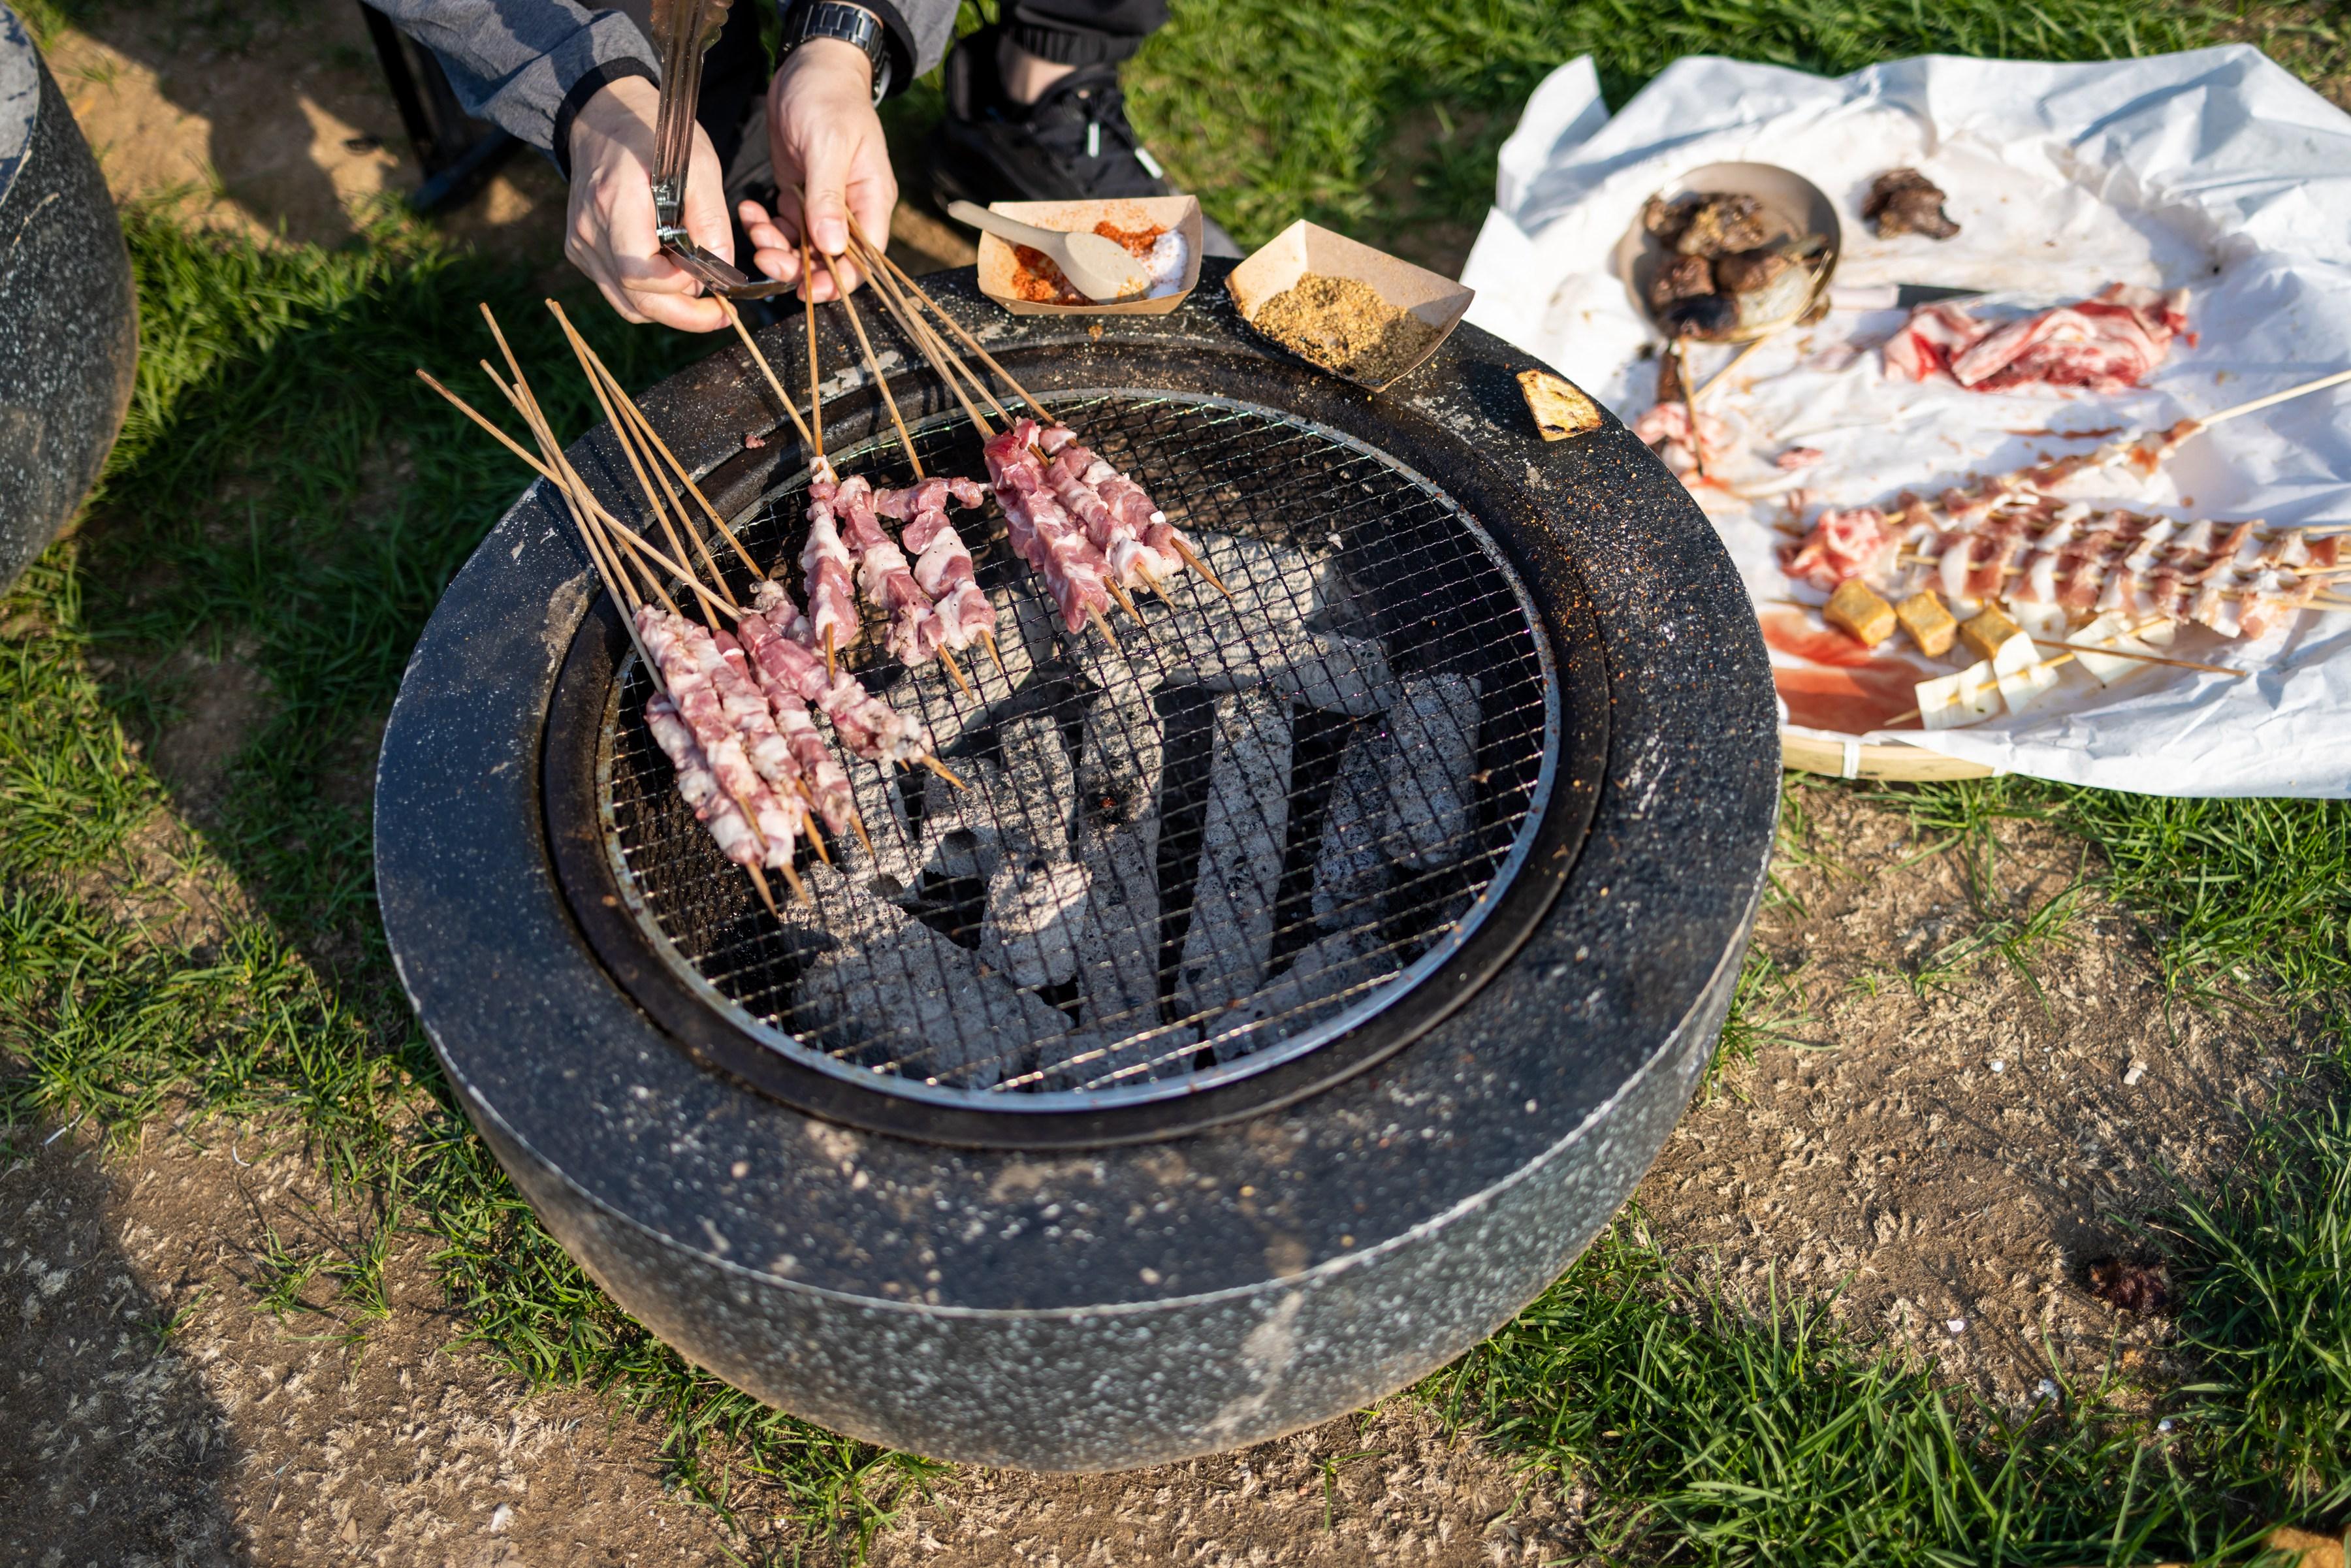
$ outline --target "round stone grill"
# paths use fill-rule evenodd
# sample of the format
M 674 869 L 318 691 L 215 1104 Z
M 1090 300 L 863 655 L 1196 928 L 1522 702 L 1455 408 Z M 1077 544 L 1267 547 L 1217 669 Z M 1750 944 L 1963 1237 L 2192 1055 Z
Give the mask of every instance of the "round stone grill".
M 852 839 L 800 864 L 816 907 L 771 917 L 690 816 L 643 725 L 644 672 L 627 659 L 604 711 L 595 798 L 620 894 L 664 966 L 736 1028 L 795 1061 L 895 1095 L 995 1111 L 1089 1109 L 1185 1095 L 1293 1060 L 1374 1019 L 1474 941 L 1528 855 L 1550 793 L 1561 741 L 1555 661 L 1529 593 L 1489 534 L 1435 484 L 1365 444 L 1301 417 L 1226 398 L 1129 391 L 1061 393 L 1048 401 L 1099 453 L 1144 483 L 1173 522 L 1200 544 L 1231 599 L 1193 575 L 1116 622 L 1117 648 L 1097 630 L 1065 635 L 1029 569 L 1010 555 L 995 511 L 953 514 L 997 611 L 1000 666 L 974 649 L 964 692 L 935 664 L 911 673 L 882 653 L 874 622 L 843 664 L 930 728 L 937 752 L 971 788 L 846 758 L 874 854 Z M 798 590 L 802 508 L 798 482 L 767 495 L 736 527 L 754 556 Z M 951 415 L 915 427 L 928 472 L 984 475 L 969 423 Z M 841 471 L 895 486 L 913 477 L 893 435 L 833 454 Z

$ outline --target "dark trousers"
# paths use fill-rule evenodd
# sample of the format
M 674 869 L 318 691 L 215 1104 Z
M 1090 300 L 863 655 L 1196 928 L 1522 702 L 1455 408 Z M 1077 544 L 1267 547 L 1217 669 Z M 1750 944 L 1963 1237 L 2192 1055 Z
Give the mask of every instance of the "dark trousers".
M 774 209 L 777 185 L 764 125 L 764 102 L 768 83 L 768 59 L 760 38 L 759 3 L 737 3 L 705 59 L 697 118 L 711 141 L 722 168 L 738 261 L 748 261 L 749 242 L 735 209 L 747 198 Z M 1015 0 L 1004 7 L 1003 33 L 1018 46 L 1050 62 L 1077 66 L 1114 63 L 1133 57 L 1147 37 L 1168 21 L 1168 0 Z M 983 68 L 994 69 L 992 53 Z
M 1017 0 L 1004 8 L 1005 31 L 1017 46 L 1050 62 L 1081 66 L 1122 61 L 1134 55 L 1145 38 L 1168 21 L 1167 0 Z

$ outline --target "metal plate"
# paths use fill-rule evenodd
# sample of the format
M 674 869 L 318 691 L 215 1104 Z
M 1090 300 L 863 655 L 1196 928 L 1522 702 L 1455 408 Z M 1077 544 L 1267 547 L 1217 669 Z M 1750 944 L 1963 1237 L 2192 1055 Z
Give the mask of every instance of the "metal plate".
M 1562 701 L 1551 622 L 1495 538 L 1434 482 L 1358 438 L 1279 411 L 1208 395 L 1126 392 L 1059 393 L 1053 405 L 1206 549 L 1232 598 L 1191 579 L 1125 621 L 1117 650 L 1097 631 L 1064 635 L 989 511 L 956 517 L 998 611 L 1002 668 L 981 663 L 965 693 L 935 665 L 911 674 L 864 642 L 847 659 L 871 687 L 923 719 L 970 791 L 852 763 L 875 855 L 836 845 L 837 873 L 803 859 L 817 909 L 770 918 L 680 802 L 640 717 L 647 688 L 632 658 L 607 673 L 593 707 L 592 801 L 601 883 L 584 924 L 610 961 L 621 911 L 633 940 L 623 983 L 696 1051 L 789 1100 L 865 1124 L 981 1143 L 1088 1143 L 1164 1135 L 1290 1099 L 1391 1052 L 1473 990 L 1549 906 L 1590 808 L 1549 811 L 1562 766 Z M 761 561 L 795 560 L 802 532 L 796 486 L 767 497 L 737 528 Z M 971 428 L 957 415 L 916 427 L 931 471 L 981 472 Z M 841 467 L 884 484 L 911 477 L 892 439 L 837 452 Z M 578 880 L 558 806 L 551 734 L 549 813 L 567 883 Z M 1583 733 L 1579 774 L 1597 768 L 1597 735 Z

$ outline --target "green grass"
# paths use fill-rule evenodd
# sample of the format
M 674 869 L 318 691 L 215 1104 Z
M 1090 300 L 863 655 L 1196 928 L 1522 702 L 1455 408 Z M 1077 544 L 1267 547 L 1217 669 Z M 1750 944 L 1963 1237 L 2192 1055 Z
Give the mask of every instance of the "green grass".
M 2070 1386 L 2014 1417 L 1980 1408 L 1897 1355 L 1855 1348 L 1817 1303 L 1779 1299 L 1761 1315 L 1731 1305 L 1676 1270 L 1629 1213 L 1550 1291 L 1486 1344 L 1422 1389 L 1450 1418 L 1489 1432 L 1537 1472 L 1591 1482 L 1599 1494 L 1589 1518 L 1594 1545 L 1608 1556 L 1721 1564 L 2133 1563 L 2158 1551 L 2199 1558 L 2241 1546 L 2248 1527 L 2229 1524 L 2210 1490 L 2198 1484 L 2190 1439 L 2129 1408 L 2128 1391 L 2111 1382 Z
M 401 1236 L 420 1239 L 481 1354 L 535 1384 L 590 1387 L 654 1425 L 680 1493 L 737 1519 L 763 1552 L 831 1537 L 852 1551 L 941 1468 L 838 1437 L 766 1408 L 686 1365 L 607 1300 L 549 1239 L 457 1112 L 391 979 L 373 909 L 362 777 L 408 651 L 442 587 L 521 482 L 518 472 L 408 376 L 418 362 L 448 375 L 488 348 L 471 305 L 490 298 L 531 363 L 558 365 L 561 348 L 526 277 L 449 251 L 415 225 L 384 219 L 340 250 L 227 242 L 142 210 L 126 214 L 142 306 L 142 361 L 131 418 L 87 521 L 0 604 L 0 1119 L 19 1146 L 66 1125 L 124 1141 L 162 1124 L 200 1139 L 300 1141 L 333 1181 L 332 1225 L 272 1249 L 250 1272 L 248 1302 L 362 1353 L 383 1309 L 383 1264 Z M 2279 1518 L 2339 1522 L 2351 1498 L 2351 1127 L 2331 1104 L 2348 1047 L 2338 1024 L 2303 1097 L 2258 1132 L 2238 1183 L 2182 1205 L 2161 1226 L 2203 1371 L 2187 1389 L 2081 1388 L 2019 1424 L 1840 1335 L 1813 1301 L 1758 1312 L 1708 1295 L 1629 1218 L 1513 1325 L 1424 1391 L 1544 1476 L 1593 1481 L 1600 1535 L 1625 1555 L 1715 1563 L 2122 1563 L 2146 1552 L 2208 1555 Z M 1682 51 L 1720 51 L 1838 71 L 1921 48 L 2071 57 L 2199 42 L 2226 19 L 2199 8 L 2086 0 L 1861 6 L 1831 1 L 1287 5 L 1266 0 L 1190 0 L 1134 69 L 1137 119 L 1242 237 L 1259 240 L 1301 213 L 1403 245 L 1476 216 L 1512 108 L 1544 70 L 1589 49 L 1615 102 Z M 2095 846 L 2111 894 L 2146 917 L 2174 990 L 2339 1019 L 2351 1011 L 2351 807 L 2313 802 L 2158 801 L 2003 780 L 1897 792 L 1928 850 L 1962 853 L 1982 926 L 1951 965 L 1999 952 L 2028 972 L 2038 946 L 2064 939 L 2070 896 L 2022 911 L 2002 902 L 1995 827 L 2011 817 L 2053 821 Z M 215 790 L 175 798 L 141 749 L 225 656 L 255 673 L 257 719 Z M 1802 1044 L 1810 1018 L 1799 980 L 1761 953 L 1750 957 L 1717 1065 Z M 650 382 L 709 345 L 620 327 L 593 308 L 584 318 L 625 381 Z M 2341 34 L 2298 10 L 2272 17 L 2318 62 L 2340 62 Z M 1839 874 L 1803 832 L 1803 790 L 1790 789 L 1782 861 Z M 568 431 L 589 418 L 576 379 L 549 374 L 540 388 Z M 244 893 L 183 931 L 179 904 L 230 883 Z M 37 0 L 34 26 L 51 33 L 90 0 Z
M 1301 214 L 1378 242 L 1410 244 L 1431 223 L 1474 224 L 1491 199 L 1493 156 L 1534 84 L 1563 60 L 1593 55 L 1608 100 L 1618 105 L 1669 62 L 1685 54 L 1719 53 L 1836 74 L 1903 55 L 1937 52 L 2064 61 L 2187 48 L 2210 38 L 2222 13 L 2190 4 L 2146 5 L 2128 0 L 1465 0 L 1459 4 L 1296 5 L 1287 0 L 1186 0 L 1178 24 L 1149 43 L 1133 69 L 1138 125 L 1172 169 L 1246 245 L 1260 243 Z
M 2189 1196 L 2167 1226 L 2179 1267 L 2189 1281 L 2182 1306 L 2183 1343 L 2204 1357 L 2210 1375 L 2181 1391 L 2184 1410 L 2217 1451 L 2216 1469 L 2226 1474 L 2254 1477 L 2272 1505 L 2338 1521 L 2351 1499 L 2351 1108 L 2334 1103 L 2292 1111 L 2260 1129 L 2238 1163 L 2246 1175 L 2211 1197 Z
M 611 1306 L 546 1235 L 458 1113 L 392 981 L 372 906 L 369 822 L 358 787 L 409 650 L 444 583 L 526 478 L 410 375 L 422 363 L 449 378 L 491 347 L 472 303 L 490 299 L 527 362 L 554 369 L 565 351 L 527 277 L 454 253 L 417 227 L 385 220 L 344 250 L 266 246 L 187 232 L 157 212 L 125 214 L 141 296 L 142 358 L 130 419 L 83 528 L 27 573 L 0 613 L 0 1119 L 20 1140 L 48 1123 L 126 1140 L 162 1120 L 201 1138 L 274 1137 L 304 1145 L 330 1177 L 345 1216 L 369 1217 L 354 1244 L 273 1241 L 247 1280 L 254 1306 L 358 1352 L 384 1313 L 382 1263 L 402 1229 L 423 1237 L 474 1341 L 500 1365 L 537 1382 L 589 1385 L 655 1422 L 679 1490 L 744 1521 L 788 1520 L 750 1538 L 866 1537 L 935 1466 L 840 1438 L 767 1409 L 695 1370 Z M 263 706 L 217 796 L 175 802 L 136 744 L 195 697 L 189 655 L 235 657 L 259 674 Z M 707 347 L 666 334 L 625 332 L 596 312 L 592 329 L 621 375 L 646 382 Z M 176 902 L 231 882 L 243 892 L 221 928 L 174 937 Z M 585 386 L 550 373 L 540 390 L 565 430 L 587 423 Z M 170 804 L 195 812 L 202 832 L 174 861 L 152 842 Z

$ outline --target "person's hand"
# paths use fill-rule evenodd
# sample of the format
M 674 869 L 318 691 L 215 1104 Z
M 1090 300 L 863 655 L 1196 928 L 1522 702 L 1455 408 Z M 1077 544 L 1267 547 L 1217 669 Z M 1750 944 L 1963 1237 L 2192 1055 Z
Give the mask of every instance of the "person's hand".
M 872 65 L 861 49 L 840 39 L 810 38 L 793 50 L 774 79 L 768 98 L 768 126 L 780 202 L 773 215 L 754 201 L 742 203 L 739 214 L 753 243 L 755 265 L 768 277 L 800 284 L 799 242 L 805 237 L 831 258 L 848 287 L 857 287 L 861 274 L 843 256 L 849 246 L 849 214 L 876 244 L 885 244 L 898 192 L 880 120 L 872 102 Z M 833 278 L 820 258 L 802 290 L 820 302 L 837 297 Z
M 652 82 L 633 78 L 613 81 L 594 93 L 575 117 L 570 132 L 570 182 L 565 249 L 569 260 L 596 284 L 614 310 L 630 322 L 656 321 L 688 331 L 711 331 L 726 326 L 726 317 L 716 299 L 698 298 L 699 281 L 660 251 L 652 191 L 659 90 Z M 722 172 L 707 135 L 695 126 L 682 221 L 691 236 L 704 247 L 732 263 L 734 236 L 726 213 Z

